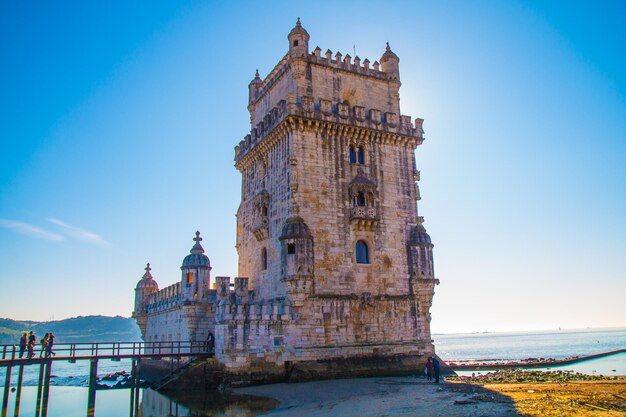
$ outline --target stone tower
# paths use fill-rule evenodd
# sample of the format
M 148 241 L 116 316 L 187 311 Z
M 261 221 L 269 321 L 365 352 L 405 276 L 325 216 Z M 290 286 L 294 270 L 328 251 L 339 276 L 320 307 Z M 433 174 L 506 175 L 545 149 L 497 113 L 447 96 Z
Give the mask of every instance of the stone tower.
M 351 364 L 352 369 L 370 370 L 377 358 L 386 358 L 388 367 L 419 368 L 432 349 L 429 311 L 437 280 L 434 275 L 431 241 L 417 212 L 419 172 L 416 168 L 414 149 L 423 142 L 422 120 L 401 115 L 399 97 L 400 81 L 398 57 L 388 45 L 378 63 L 327 50 L 323 56 L 319 47 L 309 52 L 309 35 L 299 20 L 288 36 L 288 52 L 263 81 L 257 73 L 249 85 L 250 133 L 235 147 L 235 165 L 242 175 L 241 203 L 237 213 L 237 243 L 240 276 L 248 277 L 246 284 L 254 296 L 245 303 L 287 306 L 286 322 L 255 339 L 258 346 L 283 347 L 281 355 L 271 357 L 274 364 L 325 360 L 338 362 L 359 358 L 359 365 Z M 221 344 L 218 336 L 218 354 L 243 354 L 237 343 Z

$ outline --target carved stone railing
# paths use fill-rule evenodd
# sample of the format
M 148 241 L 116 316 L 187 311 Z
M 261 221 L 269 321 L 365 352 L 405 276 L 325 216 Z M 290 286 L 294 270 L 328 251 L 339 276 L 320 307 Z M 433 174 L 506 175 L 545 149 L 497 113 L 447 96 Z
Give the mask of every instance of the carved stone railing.
M 360 207 L 353 207 L 351 213 L 351 219 L 376 219 L 376 208 L 372 207 L 364 207 L 358 206 Z

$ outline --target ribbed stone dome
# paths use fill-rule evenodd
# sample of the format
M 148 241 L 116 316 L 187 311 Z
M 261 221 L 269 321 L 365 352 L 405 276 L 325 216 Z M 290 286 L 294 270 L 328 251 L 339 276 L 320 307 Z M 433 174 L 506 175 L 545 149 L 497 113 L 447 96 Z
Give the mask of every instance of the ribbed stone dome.
M 182 264 L 182 267 L 196 267 L 201 266 L 206 267 L 210 267 L 210 261 L 208 257 L 203 254 L 190 254 L 185 257 Z
M 289 38 L 293 35 L 297 34 L 301 34 L 305 35 L 307 40 L 310 38 L 308 32 L 302 27 L 299 16 L 297 19 L 296 25 L 290 32 L 288 36 Z
M 422 224 L 418 224 L 411 232 L 410 243 L 414 245 L 424 244 L 427 245 L 432 245 L 431 239 L 426 230 Z
M 157 282 L 153 278 L 150 272 L 151 268 L 148 262 L 145 269 L 146 271 L 141 280 L 137 284 L 136 289 L 147 290 L 154 290 L 154 292 L 158 291 L 159 289 Z
M 382 56 L 381 59 L 381 63 L 389 59 L 394 59 L 397 61 L 399 61 L 399 57 L 392 51 L 391 50 L 388 42 L 387 41 L 386 50 Z
M 308 227 L 302 218 L 298 216 L 294 217 L 291 217 L 286 220 L 281 232 L 280 240 L 288 239 L 301 238 L 306 238 L 311 237 L 311 235 Z
M 210 261 L 208 257 L 204 254 L 204 250 L 200 243 L 202 239 L 198 230 L 194 239 L 195 243 L 190 252 L 192 252 L 184 258 L 181 268 L 204 267 L 210 267 Z

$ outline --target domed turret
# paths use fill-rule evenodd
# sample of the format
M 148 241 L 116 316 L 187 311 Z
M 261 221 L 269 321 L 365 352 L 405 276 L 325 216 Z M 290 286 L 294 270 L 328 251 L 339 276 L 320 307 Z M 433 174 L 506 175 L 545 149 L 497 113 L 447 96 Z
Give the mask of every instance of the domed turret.
M 302 218 L 298 216 L 294 216 L 296 217 L 291 217 L 286 220 L 281 232 L 279 239 L 280 240 L 290 239 L 307 238 L 311 237 L 311 235 L 308 227 Z
M 411 244 L 416 245 L 432 245 L 431 239 L 427 232 L 422 223 L 418 223 L 418 225 L 412 229 L 410 239 Z
M 308 55 L 308 42 L 310 38 L 309 33 L 302 27 L 299 16 L 295 27 L 291 31 L 288 36 L 289 44 L 289 50 L 290 56 L 299 57 Z
M 391 50 L 388 42 L 387 41 L 386 49 L 380 60 L 380 63 L 382 67 L 382 71 L 386 73 L 390 79 L 399 80 L 399 57 Z
M 204 250 L 200 243 L 203 239 L 200 237 L 200 233 L 198 230 L 194 239 L 195 243 L 191 250 L 189 255 L 184 258 L 181 268 L 200 267 L 210 268 L 210 261 L 208 257 L 204 254 Z
M 189 301 L 197 301 L 201 300 L 209 289 L 210 281 L 210 272 L 211 268 L 209 258 L 204 254 L 204 250 L 200 243 L 202 239 L 198 230 L 194 239 L 195 243 L 192 248 L 189 255 L 184 258 L 181 268 L 182 274 L 182 289 L 185 299 Z
M 136 293 L 135 298 L 135 314 L 141 314 L 143 310 L 147 304 L 147 300 L 150 295 L 158 292 L 159 288 L 157 282 L 153 278 L 150 271 L 151 271 L 150 263 L 147 263 L 144 274 L 142 278 L 137 284 L 135 289 Z
M 433 245 L 431 239 L 423 225 L 423 218 L 419 216 L 417 225 L 413 227 L 410 233 L 409 246 L 410 263 L 412 276 L 424 279 L 434 279 Z
M 251 104 L 256 101 L 258 97 L 258 93 L 260 85 L 261 85 L 262 81 L 260 78 L 258 69 L 257 68 L 255 75 L 255 76 L 249 85 L 249 104 Z
M 293 216 L 286 220 L 281 232 L 279 239 L 281 242 L 281 273 L 284 278 L 291 279 L 297 276 L 305 276 L 313 274 L 314 259 L 313 244 L 313 238 L 308 227 L 302 218 L 298 216 Z

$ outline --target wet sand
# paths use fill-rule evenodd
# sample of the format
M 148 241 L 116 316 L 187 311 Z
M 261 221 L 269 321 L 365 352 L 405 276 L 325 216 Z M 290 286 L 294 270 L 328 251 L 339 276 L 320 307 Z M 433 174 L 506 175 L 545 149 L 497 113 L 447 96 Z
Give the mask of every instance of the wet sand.
M 285 417 L 324 416 L 346 417 L 351 416 L 375 417 L 388 416 L 452 416 L 545 416 L 549 415 L 570 416 L 624 416 L 626 412 L 626 380 L 588 381 L 525 383 L 504 382 L 495 384 L 483 383 L 470 383 L 461 381 L 447 382 L 438 385 L 428 382 L 422 377 L 387 377 L 320 381 L 304 383 L 278 384 L 236 389 L 236 393 L 257 395 L 274 398 L 280 401 L 279 407 L 264 415 Z

